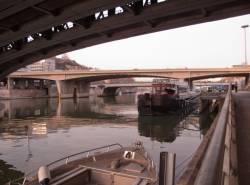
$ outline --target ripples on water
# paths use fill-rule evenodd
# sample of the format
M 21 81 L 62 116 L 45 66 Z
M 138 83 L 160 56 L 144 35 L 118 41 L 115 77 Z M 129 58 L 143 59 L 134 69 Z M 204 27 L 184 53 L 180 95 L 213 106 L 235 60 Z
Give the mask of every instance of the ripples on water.
M 176 166 L 191 156 L 200 143 L 212 119 L 208 119 L 208 115 L 203 115 L 199 116 L 193 114 L 186 116 L 185 112 L 175 113 L 159 117 L 138 117 L 135 95 L 124 95 L 113 98 L 99 98 L 91 97 L 88 99 L 79 99 L 75 101 L 71 99 L 62 100 L 59 102 L 55 99 L 29 99 L 5 101 L 1 101 L 0 112 L 0 185 L 8 180 L 18 177 L 40 166 L 62 157 L 66 155 L 92 148 L 118 142 L 126 146 L 137 140 L 143 141 L 145 147 L 158 165 L 159 159 L 159 152 L 164 151 L 175 152 L 177 155 Z M 185 166 L 185 164 L 176 169 L 177 180 Z

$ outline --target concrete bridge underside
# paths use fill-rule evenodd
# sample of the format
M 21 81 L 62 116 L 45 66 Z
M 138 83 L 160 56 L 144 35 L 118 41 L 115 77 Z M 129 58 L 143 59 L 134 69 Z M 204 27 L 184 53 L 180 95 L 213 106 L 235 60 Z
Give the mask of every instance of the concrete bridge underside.
M 129 88 L 130 90 L 132 89 L 140 87 L 140 88 L 144 87 L 142 88 L 148 87 L 152 87 L 152 83 L 132 83 L 130 84 L 107 84 L 95 85 L 91 85 L 91 88 L 94 89 L 97 96 L 102 97 L 114 96 L 118 95 L 118 90 L 120 89 L 124 90 L 124 88 L 128 90 Z M 131 93 L 131 91 L 127 91 L 127 93 Z
M 51 1 L 41 0 L 9 0 L 7 1 L 0 1 L 0 78 L 24 66 L 39 60 L 78 49 L 107 42 L 126 38 L 173 28 L 211 21 L 217 20 L 250 13 L 250 2 L 247 0 L 181 0 L 171 0 L 167 1 L 151 0 L 144 1 L 140 0 L 107 0 L 103 1 L 95 0 L 88 0 L 84 1 L 80 0 L 55 0 Z

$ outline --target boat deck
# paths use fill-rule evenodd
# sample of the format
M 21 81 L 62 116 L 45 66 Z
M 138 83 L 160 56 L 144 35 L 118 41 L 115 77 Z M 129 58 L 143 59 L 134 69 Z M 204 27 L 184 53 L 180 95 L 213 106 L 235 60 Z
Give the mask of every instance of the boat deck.
M 123 158 L 125 150 L 129 150 L 129 148 L 122 148 L 124 149 L 114 150 L 115 151 L 99 154 L 98 154 L 73 161 L 54 169 L 51 173 L 52 180 L 50 184 L 53 185 L 67 185 L 90 184 L 102 185 L 111 184 L 116 184 L 123 185 L 132 184 L 136 184 L 140 185 L 147 182 L 154 181 L 155 173 L 151 170 L 149 170 L 149 162 L 145 157 L 143 151 L 137 152 L 133 160 L 128 160 Z M 38 180 L 36 179 L 25 184 L 26 185 L 39 185 Z M 80 178 L 74 178 L 78 176 Z M 70 181 L 66 179 L 70 179 Z

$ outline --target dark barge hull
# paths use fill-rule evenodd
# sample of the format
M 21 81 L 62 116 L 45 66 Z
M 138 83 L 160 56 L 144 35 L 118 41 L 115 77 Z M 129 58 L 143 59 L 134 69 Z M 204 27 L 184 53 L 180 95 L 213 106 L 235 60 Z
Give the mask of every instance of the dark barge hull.
M 142 116 L 149 115 L 160 115 L 165 114 L 171 112 L 175 112 L 179 110 L 186 109 L 194 104 L 195 101 L 197 96 L 193 96 L 186 99 L 181 99 L 176 96 L 163 95 L 149 94 L 145 94 L 141 95 L 138 95 L 138 109 L 139 115 L 144 115 Z

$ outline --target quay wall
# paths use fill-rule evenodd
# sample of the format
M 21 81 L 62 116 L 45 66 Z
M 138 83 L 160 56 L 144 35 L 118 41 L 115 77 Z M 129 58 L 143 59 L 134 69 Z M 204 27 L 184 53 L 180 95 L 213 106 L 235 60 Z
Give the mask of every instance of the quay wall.
M 13 99 L 30 98 L 38 98 L 49 97 L 48 90 L 46 89 L 14 89 L 10 90 L 6 89 L 5 90 L 1 89 L 0 92 L 0 99 Z
M 0 99 L 9 99 L 10 97 L 10 91 L 7 89 L 0 89 Z
M 32 98 L 44 97 L 48 97 L 48 94 L 46 89 L 12 89 L 14 90 L 10 90 L 10 97 L 17 98 L 34 97 Z

